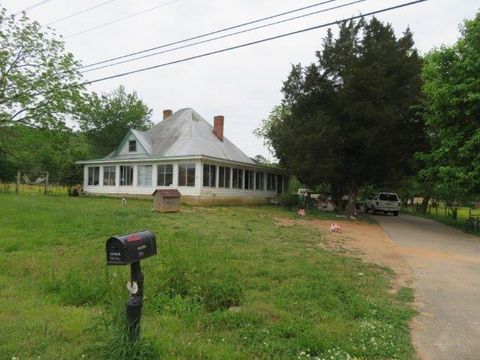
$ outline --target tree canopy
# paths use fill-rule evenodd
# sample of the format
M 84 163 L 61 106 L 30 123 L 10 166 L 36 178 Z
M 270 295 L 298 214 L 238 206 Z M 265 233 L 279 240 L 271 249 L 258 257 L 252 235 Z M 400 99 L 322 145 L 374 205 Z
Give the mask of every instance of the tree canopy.
M 20 17 L 7 14 L 5 9 L 0 9 L 0 128 L 18 124 L 41 127 L 50 127 L 64 124 L 67 119 L 75 118 L 75 110 L 82 95 L 83 87 L 80 83 L 81 76 L 78 70 L 80 64 L 71 53 L 66 52 L 64 42 L 50 31 L 42 29 L 39 23 L 32 21 L 24 14 Z
M 415 49 L 411 31 L 407 29 L 401 37 L 397 38 L 392 27 L 374 18 L 369 21 L 362 20 L 358 22 L 350 21 L 341 24 L 338 36 L 334 38 L 333 31 L 329 29 L 321 50 L 316 52 L 317 62 L 304 67 L 300 64 L 294 65 L 282 89 L 284 97 L 281 105 L 275 108 L 257 132 L 263 137 L 281 163 L 304 184 L 313 187 L 324 182 L 349 191 L 355 199 L 358 187 L 366 183 L 394 183 L 409 171 L 413 155 L 423 144 L 423 124 L 416 112 L 421 96 L 421 79 L 420 72 L 422 61 Z
M 105 156 L 116 148 L 129 129 L 148 130 L 152 125 L 151 119 L 152 110 L 140 99 L 135 91 L 131 93 L 127 93 L 124 87 L 122 85 L 111 93 L 98 95 L 97 93 L 92 93 L 85 105 L 79 120 L 81 130 L 84 131 L 93 148 L 93 154 L 96 156 Z
M 424 168 L 420 172 L 421 181 L 433 182 L 435 195 L 450 202 L 468 199 L 480 192 L 480 33 L 480 12 L 473 20 L 466 20 L 461 29 L 461 38 L 452 46 L 446 46 L 433 50 L 426 56 L 422 74 L 424 81 L 423 90 L 425 97 L 425 117 L 426 131 L 430 147 L 429 151 L 419 153 L 418 157 L 423 163 Z
M 78 177 L 78 170 L 72 163 L 88 152 L 80 135 L 75 133 L 65 126 L 67 120 L 75 120 L 78 113 L 78 106 L 83 102 L 84 90 L 78 68 L 80 64 L 71 53 L 66 51 L 63 41 L 50 30 L 42 29 L 39 23 L 32 21 L 24 14 L 17 16 L 7 14 L 5 9 L 0 9 L 0 180 L 12 180 L 17 170 L 28 171 L 32 177 L 42 171 L 49 171 L 51 181 L 63 182 L 66 177 Z

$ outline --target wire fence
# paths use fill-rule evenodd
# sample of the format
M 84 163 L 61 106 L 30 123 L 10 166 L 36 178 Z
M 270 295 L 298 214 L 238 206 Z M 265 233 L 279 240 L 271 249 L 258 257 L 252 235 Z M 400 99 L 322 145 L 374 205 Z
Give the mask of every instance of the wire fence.
M 12 182 L 0 182 L 0 193 L 7 193 L 27 195 L 43 195 L 64 196 L 68 195 L 68 190 L 67 186 L 63 186 L 58 184 L 53 184 L 49 183 L 46 187 L 44 183 L 32 184 L 27 184 L 23 182 L 19 184 Z

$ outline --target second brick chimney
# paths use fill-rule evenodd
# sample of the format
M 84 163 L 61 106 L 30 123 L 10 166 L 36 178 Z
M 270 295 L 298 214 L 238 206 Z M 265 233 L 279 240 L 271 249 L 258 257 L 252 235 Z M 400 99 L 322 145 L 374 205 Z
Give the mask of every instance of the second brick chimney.
M 223 141 L 224 127 L 224 116 L 222 115 L 217 115 L 219 116 L 214 116 L 214 129 L 213 131 L 219 140 Z
M 165 109 L 167 110 L 163 110 L 163 119 L 165 119 L 170 116 L 172 115 L 173 111 L 169 109 Z

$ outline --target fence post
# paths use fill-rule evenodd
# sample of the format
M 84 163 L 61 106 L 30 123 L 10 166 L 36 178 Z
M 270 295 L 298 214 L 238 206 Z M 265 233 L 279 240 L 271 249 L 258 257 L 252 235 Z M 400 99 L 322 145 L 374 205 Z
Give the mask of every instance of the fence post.
M 47 170 L 46 174 L 45 179 L 44 194 L 46 195 L 47 194 L 47 190 L 49 177 L 49 172 Z
M 19 192 L 20 183 L 21 173 L 20 171 L 17 171 L 16 186 L 16 194 L 20 193 Z

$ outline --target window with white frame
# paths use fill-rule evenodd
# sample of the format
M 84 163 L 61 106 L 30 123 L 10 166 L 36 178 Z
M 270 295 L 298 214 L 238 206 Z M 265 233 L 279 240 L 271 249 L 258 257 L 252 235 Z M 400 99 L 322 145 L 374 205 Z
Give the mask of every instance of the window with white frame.
M 217 166 L 215 165 L 210 165 L 204 164 L 203 167 L 203 186 L 206 187 L 216 187 L 216 172 Z
M 244 173 L 244 188 L 247 189 L 254 189 L 254 172 L 250 170 L 245 170 Z
M 256 190 L 264 190 L 264 173 L 262 172 L 256 172 L 255 176 L 256 178 L 255 186 Z
M 98 186 L 99 184 L 99 179 L 100 167 L 96 166 L 92 167 L 88 167 L 88 185 L 94 186 Z
M 157 170 L 157 185 L 160 186 L 171 186 L 173 183 L 173 165 L 171 164 L 159 164 Z
M 136 152 L 137 150 L 137 144 L 136 140 L 129 140 L 128 147 L 129 145 L 129 152 Z
M 242 189 L 243 187 L 243 169 L 238 169 L 234 168 L 232 171 L 232 186 L 233 188 Z
M 137 185 L 140 186 L 149 187 L 147 186 L 152 186 L 152 165 L 138 165 L 137 168 Z
M 106 186 L 115 186 L 116 180 L 116 166 L 104 166 L 103 171 L 103 185 Z
M 195 164 L 179 164 L 178 167 L 179 171 L 178 178 L 178 186 L 185 186 L 194 187 L 195 185 Z
M 223 188 L 230 188 L 230 176 L 231 168 L 229 167 L 224 167 L 220 166 L 219 169 L 219 180 L 218 187 Z
M 133 185 L 133 166 L 120 166 L 120 186 L 129 186 Z

